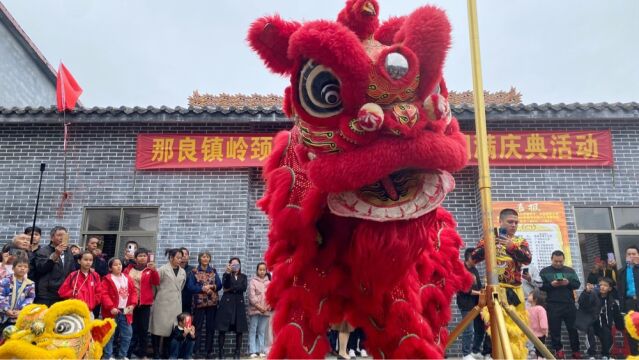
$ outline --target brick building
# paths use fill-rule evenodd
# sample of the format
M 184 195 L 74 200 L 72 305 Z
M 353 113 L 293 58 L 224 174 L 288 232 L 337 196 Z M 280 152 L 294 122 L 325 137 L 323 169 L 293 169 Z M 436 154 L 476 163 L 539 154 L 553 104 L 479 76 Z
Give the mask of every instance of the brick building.
M 186 246 L 194 252 L 205 249 L 213 251 L 214 264 L 219 267 L 233 255 L 243 258 L 245 269 L 252 269 L 261 258 L 266 246 L 267 221 L 254 204 L 264 191 L 259 167 L 186 170 L 135 170 L 137 134 L 239 134 L 272 133 L 292 126 L 278 108 L 101 108 L 81 109 L 67 115 L 70 126 L 66 159 L 66 190 L 69 198 L 63 202 L 64 180 L 63 123 L 53 108 L 0 108 L 0 239 L 6 241 L 31 223 L 38 181 L 40 161 L 48 164 L 43 183 L 38 225 L 46 230 L 60 224 L 69 228 L 73 242 L 83 244 L 87 234 L 100 234 L 104 239 L 104 251 L 111 254 L 120 253 L 126 241 L 135 240 L 161 253 L 167 247 Z M 611 130 L 614 167 L 563 167 L 525 166 L 492 168 L 493 197 L 495 201 L 560 201 L 564 202 L 573 266 L 580 275 L 589 269 L 596 255 L 601 257 L 612 251 L 619 260 L 626 245 L 639 242 L 639 161 L 634 154 L 639 147 L 639 104 L 520 105 L 488 105 L 487 113 L 489 131 L 582 130 Z M 456 175 L 457 187 L 447 198 L 445 205 L 456 217 L 461 235 L 470 246 L 480 237 L 480 214 L 476 167 L 470 166 Z M 454 106 L 454 112 L 465 131 L 472 131 L 474 122 L 471 106 Z M 459 351 L 455 345 L 451 353 Z

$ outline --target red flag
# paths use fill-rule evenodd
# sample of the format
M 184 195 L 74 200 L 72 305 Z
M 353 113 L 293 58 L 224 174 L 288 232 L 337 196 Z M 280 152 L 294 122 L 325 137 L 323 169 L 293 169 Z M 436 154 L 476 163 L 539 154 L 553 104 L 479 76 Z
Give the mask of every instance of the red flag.
M 56 94 L 57 102 L 57 108 L 59 112 L 66 110 L 73 110 L 79 97 L 82 93 L 82 89 L 68 70 L 63 63 L 60 63 L 57 76 Z

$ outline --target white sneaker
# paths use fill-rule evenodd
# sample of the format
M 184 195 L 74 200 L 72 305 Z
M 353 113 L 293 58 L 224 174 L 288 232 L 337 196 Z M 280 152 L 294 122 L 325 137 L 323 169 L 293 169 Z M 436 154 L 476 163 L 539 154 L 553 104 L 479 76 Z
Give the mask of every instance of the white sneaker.
M 252 358 L 257 358 L 258 356 L 259 355 L 255 353 L 251 353 L 250 356 L 250 358 L 254 359 Z
M 360 352 L 360 356 L 363 357 L 368 357 L 368 355 L 365 349 L 361 349 Z
M 483 355 L 482 357 L 481 353 L 474 353 L 474 352 L 470 354 L 474 359 L 483 359 Z
M 349 357 L 351 358 L 355 358 L 356 356 L 355 351 L 352 349 L 350 349 L 348 353 Z
M 465 356 L 461 359 L 464 360 L 475 360 L 475 358 L 470 354 L 469 354 Z
M 486 354 L 484 357 L 484 360 L 493 360 L 492 356 L 490 354 Z
M 265 358 L 266 356 L 266 354 L 264 353 L 259 353 L 259 357 L 261 358 Z

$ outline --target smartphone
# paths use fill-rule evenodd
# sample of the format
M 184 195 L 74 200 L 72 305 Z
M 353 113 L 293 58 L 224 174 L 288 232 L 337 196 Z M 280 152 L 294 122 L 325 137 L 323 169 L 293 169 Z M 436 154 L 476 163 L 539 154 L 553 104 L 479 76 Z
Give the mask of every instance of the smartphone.
M 137 245 L 134 243 L 129 243 L 128 242 L 126 251 L 129 256 L 133 257 L 135 256 L 135 252 L 137 249 Z
M 232 270 L 237 271 L 240 269 L 240 265 L 238 264 L 234 264 L 231 266 Z
M 556 273 L 555 276 L 555 280 L 563 280 L 564 278 L 564 277 L 563 273 Z
M 504 228 L 499 228 L 499 233 L 497 234 L 501 237 L 506 237 L 507 235 L 507 230 Z
M 524 268 L 523 270 L 523 274 L 528 274 L 529 272 L 529 268 Z
M 65 232 L 63 235 L 62 242 L 62 244 L 68 245 L 69 243 L 69 234 Z
M 154 253 L 150 253 L 148 254 L 149 262 L 154 262 L 155 253 L 154 255 Z
M 608 263 L 614 262 L 615 261 L 615 257 L 614 253 L 610 252 L 608 254 L 607 252 L 607 257 Z
M 185 328 L 190 328 L 192 325 L 192 317 L 190 316 L 186 316 L 185 319 Z

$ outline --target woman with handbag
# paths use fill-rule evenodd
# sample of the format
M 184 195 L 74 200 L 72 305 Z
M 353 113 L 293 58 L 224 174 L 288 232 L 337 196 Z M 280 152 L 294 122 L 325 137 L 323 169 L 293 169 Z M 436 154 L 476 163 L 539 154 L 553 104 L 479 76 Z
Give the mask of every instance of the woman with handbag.
M 206 358 L 214 358 L 212 353 L 215 328 L 215 320 L 218 303 L 218 291 L 223 286 L 215 268 L 211 264 L 212 257 L 208 251 L 203 251 L 198 254 L 198 266 L 190 271 L 187 278 L 187 285 L 188 289 L 192 294 L 192 308 L 195 325 L 196 336 L 195 350 L 198 355 L 202 347 L 203 338 L 202 334 L 206 332 L 205 343 Z

